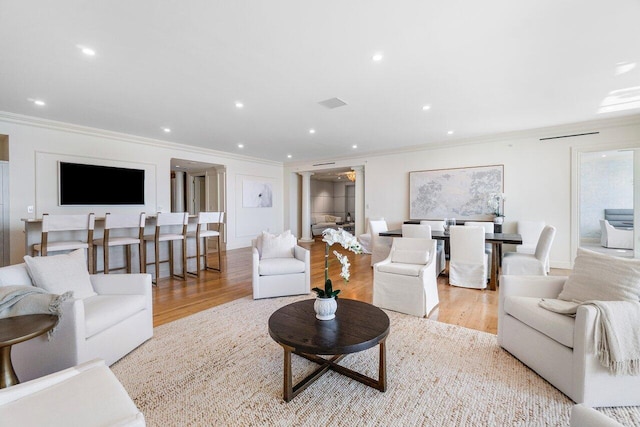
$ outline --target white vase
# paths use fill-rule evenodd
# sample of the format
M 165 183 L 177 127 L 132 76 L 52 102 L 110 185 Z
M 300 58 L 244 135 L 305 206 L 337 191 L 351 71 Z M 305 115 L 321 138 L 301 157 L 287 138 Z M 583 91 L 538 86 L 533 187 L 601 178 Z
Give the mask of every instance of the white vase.
M 324 298 L 316 297 L 316 300 L 314 304 L 314 308 L 316 313 L 316 318 L 320 320 L 331 320 L 335 318 L 335 313 L 337 309 L 337 302 L 334 297 L 328 298 Z
M 494 223 L 497 224 L 503 224 L 504 218 L 505 217 L 494 217 Z

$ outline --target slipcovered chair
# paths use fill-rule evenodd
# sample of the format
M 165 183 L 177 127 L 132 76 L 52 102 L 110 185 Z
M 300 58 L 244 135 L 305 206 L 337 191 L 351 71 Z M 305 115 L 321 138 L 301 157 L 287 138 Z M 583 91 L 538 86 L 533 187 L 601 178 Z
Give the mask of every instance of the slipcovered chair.
M 633 229 L 629 230 L 617 229 L 614 227 L 606 220 L 600 219 L 601 233 L 601 246 L 608 248 L 627 249 L 633 249 Z
M 366 233 L 359 235 L 357 238 L 362 248 L 362 253 L 367 254 L 371 254 L 371 234 L 369 228 L 369 221 L 367 221 L 366 226 Z M 384 218 L 377 218 L 375 219 L 370 219 L 373 220 L 384 220 Z
M 373 304 L 379 307 L 403 313 L 421 317 L 428 316 L 439 303 L 436 274 L 436 240 L 421 238 L 403 238 L 393 238 L 393 242 L 388 258 L 374 265 Z
M 579 305 L 574 317 L 547 310 L 539 305 L 541 301 L 558 299 L 568 281 L 568 277 L 552 276 L 501 276 L 500 281 L 498 316 L 498 344 L 529 367 L 575 402 L 597 407 L 626 406 L 640 406 L 640 376 L 628 375 L 612 375 L 599 361 L 595 350 L 594 337 L 598 314 L 596 307 L 588 304 Z M 596 281 L 604 286 L 610 286 L 613 282 L 608 282 L 606 273 Z
M 111 426 L 128 427 L 145 427 L 145 419 L 122 385 L 103 360 L 95 359 L 94 360 L 33 380 L 0 390 L 0 424 L 27 427 L 45 426 L 52 427 L 82 426 L 87 427 Z
M 493 222 L 483 221 L 465 221 L 464 226 L 476 226 L 483 227 L 486 233 L 494 233 L 495 228 Z M 488 267 L 490 272 L 492 267 L 492 263 L 493 245 L 485 242 L 485 251 L 488 255 Z
M 15 285 L 37 286 L 53 294 L 63 294 L 68 291 L 73 291 L 73 296 L 61 302 L 62 315 L 50 340 L 45 334 L 13 346 L 12 351 L 13 366 L 20 381 L 26 381 L 74 366 L 96 358 L 104 359 L 107 365 L 111 365 L 153 336 L 153 324 L 151 278 L 150 274 L 109 274 L 89 275 L 86 268 L 86 260 L 82 249 L 69 254 L 41 257 L 25 257 L 25 263 L 0 268 L 0 287 Z
M 482 227 L 466 226 L 452 226 L 450 229 L 450 251 L 449 274 L 449 283 L 455 286 L 480 289 L 485 289 L 487 285 L 487 280 L 489 276 L 488 261 L 488 256 L 485 251 L 485 229 Z
M 279 235 L 273 235 L 267 232 L 263 232 L 256 239 L 252 240 L 253 294 L 254 299 L 266 298 L 310 293 L 310 251 L 297 245 L 297 239 L 288 230 Z
M 516 222 L 517 232 L 522 238 L 522 244 L 516 246 L 516 253 L 535 254 L 536 247 L 542 231 L 546 225 L 544 221 L 520 220 Z M 548 274 L 549 271 L 549 259 L 547 255 L 545 262 L 545 269 Z
M 386 220 L 369 220 L 369 231 L 371 235 L 371 266 L 387 258 L 392 244 L 392 237 L 379 236 L 380 232 L 388 231 Z
M 446 265 L 446 259 L 445 244 L 444 240 L 437 240 L 437 250 L 436 269 L 438 275 L 444 272 Z M 445 222 L 444 220 L 421 220 L 420 223 L 422 225 L 429 225 L 432 231 L 437 231 L 444 232 Z
M 430 225 L 426 224 L 402 224 L 402 237 L 413 238 L 422 238 L 431 239 L 431 229 Z M 446 262 L 444 258 L 443 246 L 436 244 L 436 277 L 444 270 L 444 266 Z
M 547 275 L 546 263 L 556 232 L 556 228 L 548 225 L 543 229 L 537 244 L 535 253 L 531 254 L 512 252 L 505 253 L 502 262 L 502 274 L 507 275 Z

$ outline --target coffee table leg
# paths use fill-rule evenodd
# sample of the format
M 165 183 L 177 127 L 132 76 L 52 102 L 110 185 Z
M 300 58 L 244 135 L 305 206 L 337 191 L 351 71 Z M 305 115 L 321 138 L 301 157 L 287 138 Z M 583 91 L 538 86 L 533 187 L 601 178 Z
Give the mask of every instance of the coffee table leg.
M 283 391 L 283 397 L 286 402 L 288 402 L 292 400 L 294 396 L 293 395 L 292 374 L 291 357 L 293 348 L 283 345 L 284 353 L 284 363 L 283 370 L 284 374 Z
M 0 347 L 0 388 L 5 388 L 13 385 L 20 384 L 12 365 L 11 358 L 11 346 Z
M 379 342 L 379 370 L 378 383 L 380 391 L 385 392 L 387 388 L 386 367 L 386 339 Z

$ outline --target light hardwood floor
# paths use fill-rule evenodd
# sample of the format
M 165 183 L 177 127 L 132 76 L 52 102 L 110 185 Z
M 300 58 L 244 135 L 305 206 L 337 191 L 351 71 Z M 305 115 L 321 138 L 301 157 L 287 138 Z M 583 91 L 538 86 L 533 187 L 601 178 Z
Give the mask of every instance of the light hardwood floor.
M 154 308 L 154 326 L 158 326 L 215 306 L 240 298 L 252 296 L 252 260 L 250 247 L 223 252 L 222 257 L 222 273 L 207 270 L 200 279 L 191 276 L 185 281 L 174 279 L 160 279 L 157 286 L 153 286 Z M 430 319 L 491 333 L 497 333 L 497 315 L 498 291 L 468 289 L 448 286 L 446 274 L 438 277 L 438 285 L 440 304 L 430 315 Z M 341 289 L 340 297 L 360 300 L 371 303 L 372 299 L 373 270 L 370 265 L 370 255 L 356 255 L 335 245 L 331 249 L 347 254 L 351 263 L 351 280 L 346 285 L 339 276 L 340 267 L 334 255 L 330 255 L 330 276 L 334 283 L 334 287 Z M 311 287 L 317 286 L 322 287 L 324 279 L 324 243 L 317 239 L 315 243 L 300 244 L 311 250 Z M 210 265 L 216 265 L 218 256 L 214 253 L 209 255 Z M 552 274 L 568 274 L 568 270 L 552 270 Z

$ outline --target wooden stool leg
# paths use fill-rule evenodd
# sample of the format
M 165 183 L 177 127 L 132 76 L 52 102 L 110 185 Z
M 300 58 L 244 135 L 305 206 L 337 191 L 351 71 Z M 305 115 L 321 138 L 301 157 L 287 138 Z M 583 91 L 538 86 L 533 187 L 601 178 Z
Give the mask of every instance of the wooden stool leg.
M 196 270 L 197 277 L 201 277 L 201 263 L 200 259 L 201 255 L 201 238 L 197 236 L 196 237 L 196 264 L 197 272 Z M 204 266 L 205 270 L 207 268 L 206 251 L 206 238 L 204 238 L 205 244 L 205 257 Z
M 131 274 L 131 245 L 125 245 L 125 249 L 126 255 L 125 253 L 126 261 L 126 270 L 128 274 Z
M 174 267 L 173 244 L 174 240 L 170 240 L 168 241 L 169 249 L 169 267 L 170 273 L 169 271 L 169 276 L 172 277 L 174 276 Z
M 155 255 L 154 253 L 155 273 L 155 283 L 157 284 L 159 276 L 159 252 L 160 254 L 159 247 L 159 242 L 156 238 L 154 242 Z
M 187 241 L 186 236 L 182 241 L 182 279 L 186 281 L 187 267 Z
M 103 266 L 104 274 L 109 274 L 109 248 L 106 244 L 103 247 L 103 261 L 104 265 Z
M 146 245 L 145 241 L 141 239 L 140 243 L 139 244 L 139 263 L 140 273 L 146 273 Z
M 217 238 L 217 246 L 218 264 L 218 271 L 222 272 L 221 257 L 221 252 L 220 235 L 218 235 Z

